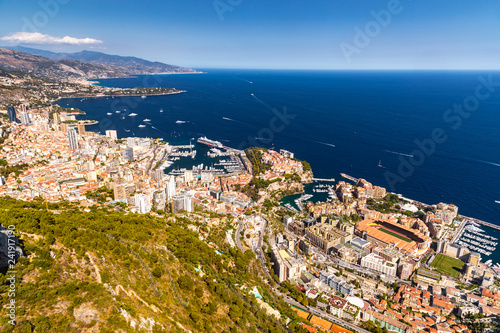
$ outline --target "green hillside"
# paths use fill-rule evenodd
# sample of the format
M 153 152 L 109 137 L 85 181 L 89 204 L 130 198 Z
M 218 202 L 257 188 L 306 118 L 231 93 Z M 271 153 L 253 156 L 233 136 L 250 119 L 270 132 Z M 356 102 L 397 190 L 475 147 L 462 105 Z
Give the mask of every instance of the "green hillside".
M 4 225 L 14 225 L 27 257 L 21 258 L 15 267 L 17 273 L 16 288 L 17 324 L 14 328 L 9 324 L 6 310 L 0 318 L 0 332 L 127 332 L 132 331 L 157 332 L 286 332 L 284 323 L 287 317 L 297 319 L 284 302 L 278 299 L 269 288 L 258 262 L 251 251 L 244 253 L 230 247 L 224 240 L 227 230 L 232 224 L 231 218 L 203 213 L 187 216 L 170 215 L 157 217 L 102 210 L 81 211 L 79 207 L 68 204 L 50 204 L 47 212 L 43 202 L 20 202 L 7 198 L 0 198 L 0 222 Z M 261 290 L 265 301 L 282 314 L 281 320 L 269 315 L 257 304 L 255 297 L 248 290 L 256 286 Z M 9 283 L 4 275 L 0 275 L 0 298 L 3 306 L 9 301 L 8 293 Z

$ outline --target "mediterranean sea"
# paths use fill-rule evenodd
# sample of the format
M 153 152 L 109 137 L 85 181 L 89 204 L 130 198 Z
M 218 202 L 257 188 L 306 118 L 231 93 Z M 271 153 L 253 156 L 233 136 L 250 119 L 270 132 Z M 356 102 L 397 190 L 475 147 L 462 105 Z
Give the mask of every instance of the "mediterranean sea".
M 231 70 L 202 69 L 204 74 L 139 76 L 131 78 L 98 80 L 98 85 L 125 88 L 152 86 L 171 87 L 187 92 L 173 95 L 138 97 L 110 97 L 58 100 L 61 106 L 80 108 L 87 113 L 85 118 L 99 120 L 99 125 L 88 126 L 88 130 L 103 132 L 108 129 L 116 129 L 120 138 L 131 136 L 161 138 L 173 144 L 187 144 L 190 139 L 205 136 L 236 148 L 255 146 L 282 148 L 294 152 L 295 157 L 310 162 L 316 177 L 340 179 L 340 172 L 362 178 L 406 197 L 430 204 L 441 202 L 454 203 L 459 207 L 459 213 L 500 225 L 500 190 L 500 85 L 500 72 L 452 71 L 319 71 Z M 132 112 L 138 116 L 128 116 Z

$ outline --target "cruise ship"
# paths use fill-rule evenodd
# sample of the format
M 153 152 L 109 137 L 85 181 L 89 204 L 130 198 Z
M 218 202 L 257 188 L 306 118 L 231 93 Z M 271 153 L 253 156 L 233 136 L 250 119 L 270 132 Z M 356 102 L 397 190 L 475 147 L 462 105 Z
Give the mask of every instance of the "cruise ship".
M 205 137 L 199 137 L 197 141 L 198 143 L 212 147 L 219 148 L 223 148 L 223 146 L 221 142 L 213 140 L 211 140 Z

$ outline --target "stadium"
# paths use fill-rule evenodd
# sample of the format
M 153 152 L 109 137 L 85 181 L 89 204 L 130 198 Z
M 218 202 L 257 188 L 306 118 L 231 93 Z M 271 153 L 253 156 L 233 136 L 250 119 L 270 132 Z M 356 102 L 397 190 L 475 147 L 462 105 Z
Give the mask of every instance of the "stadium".
M 418 230 L 409 228 L 394 221 L 390 220 L 376 220 L 368 219 L 359 222 L 356 226 L 356 234 L 362 238 L 385 248 L 392 245 L 401 251 L 418 257 L 426 253 L 430 246 L 431 242 L 431 238 L 425 235 Z

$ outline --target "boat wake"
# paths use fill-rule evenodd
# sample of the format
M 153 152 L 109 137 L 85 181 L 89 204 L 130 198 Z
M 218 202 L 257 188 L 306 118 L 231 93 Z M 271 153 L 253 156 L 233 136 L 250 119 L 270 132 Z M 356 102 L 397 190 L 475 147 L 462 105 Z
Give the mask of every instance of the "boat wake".
M 315 141 L 315 142 L 325 145 L 333 147 L 337 147 L 333 144 L 328 143 L 317 141 Z
M 500 167 L 500 164 L 492 162 L 476 159 L 469 159 L 471 160 L 482 163 L 494 166 Z
M 253 82 L 242 78 L 236 77 L 234 77 L 240 80 L 244 81 L 248 83 L 253 84 Z
M 159 129 L 154 126 L 151 126 L 151 128 L 155 130 L 160 132 L 161 133 L 166 134 L 164 135 L 168 135 L 169 134 Z
M 251 92 L 251 96 L 255 99 L 260 103 L 262 104 L 271 110 L 273 109 L 273 108 L 261 100 L 256 96 L 252 93 Z
M 401 153 L 387 150 L 383 150 L 386 152 L 398 155 L 409 157 L 414 157 L 414 155 Z

